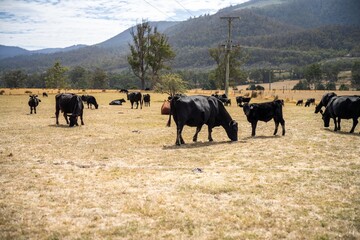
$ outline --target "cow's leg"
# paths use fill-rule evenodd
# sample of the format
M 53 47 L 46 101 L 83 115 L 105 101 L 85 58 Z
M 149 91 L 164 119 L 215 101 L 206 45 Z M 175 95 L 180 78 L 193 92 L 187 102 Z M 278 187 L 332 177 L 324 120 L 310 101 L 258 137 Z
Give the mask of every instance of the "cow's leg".
M 182 137 L 183 124 L 177 124 L 177 135 L 175 144 L 179 146 L 182 144 L 186 144 L 185 143 Z
M 350 133 L 353 133 L 355 129 L 356 125 L 357 127 L 358 122 L 357 118 L 353 118 L 353 125 L 351 130 Z
M 136 109 L 138 109 L 139 104 L 140 103 L 136 102 Z
M 334 131 L 337 131 L 338 130 L 336 118 L 337 117 L 333 118 L 334 123 L 335 127 L 334 126 Z
M 33 109 L 34 108 L 30 107 L 30 114 L 32 114 Z
M 341 121 L 341 119 L 342 118 L 338 117 L 338 121 L 337 128 L 340 132 L 341 129 L 340 123 Z
M 252 129 L 252 134 L 250 135 L 255 136 L 256 129 L 257 123 L 257 121 L 253 121 L 252 123 L 251 121 Z
M 80 114 L 81 125 L 84 125 L 83 118 L 83 113 Z
M 34 112 L 36 115 L 36 107 L 34 107 Z
M 213 141 L 212 134 L 212 128 L 209 124 L 208 127 L 208 139 L 211 143 Z
M 273 135 L 276 135 L 278 130 L 279 123 L 280 122 L 274 119 L 275 123 L 275 129 Z
M 196 142 L 197 140 L 198 134 L 201 130 L 202 126 L 198 126 L 196 129 L 195 135 L 193 137 L 193 142 Z
M 59 111 L 57 111 L 55 112 L 56 120 L 56 125 L 59 125 L 59 120 L 58 122 L 59 115 Z
M 65 114 L 65 111 L 63 115 L 65 119 L 67 124 L 69 124 L 68 118 L 66 112 Z
M 282 134 L 284 137 L 285 133 L 285 122 L 283 118 L 280 122 L 280 123 L 282 127 Z

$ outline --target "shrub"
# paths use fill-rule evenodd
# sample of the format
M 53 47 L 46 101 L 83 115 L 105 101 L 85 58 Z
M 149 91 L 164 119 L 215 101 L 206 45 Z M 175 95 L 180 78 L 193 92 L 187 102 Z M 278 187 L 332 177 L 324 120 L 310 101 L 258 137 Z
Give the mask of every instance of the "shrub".
M 26 90 L 25 93 L 28 94 L 32 94 L 32 91 L 28 90 Z
M 302 80 L 298 82 L 293 88 L 293 90 L 310 90 L 310 88 L 308 82 L 306 80 Z
M 340 91 L 348 91 L 349 89 L 349 87 L 347 85 L 343 84 L 341 84 L 339 88 Z
M 324 85 L 322 83 L 318 83 L 315 87 L 316 90 L 325 90 L 326 89 Z
M 5 90 L 1 90 L 0 93 L 0 95 L 3 95 L 5 92 Z

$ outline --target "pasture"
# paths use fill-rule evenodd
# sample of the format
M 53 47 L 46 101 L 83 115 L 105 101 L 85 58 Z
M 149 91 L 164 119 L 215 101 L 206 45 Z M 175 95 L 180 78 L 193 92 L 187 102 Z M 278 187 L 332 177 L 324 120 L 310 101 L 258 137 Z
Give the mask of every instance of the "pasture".
M 151 92 L 151 106 L 132 110 L 128 101 L 122 106 L 107 105 L 112 99 L 127 98 L 125 94 L 107 91 L 87 93 L 95 96 L 99 104 L 99 110 L 84 109 L 84 126 L 68 128 L 63 117 L 59 118 L 60 126 L 55 126 L 55 93 L 50 93 L 48 99 L 38 95 L 42 101 L 37 108 L 37 114 L 30 114 L 27 94 L 0 95 L 0 239 L 360 239 L 360 125 L 355 130 L 356 134 L 349 134 L 352 120 L 343 120 L 341 132 L 333 132 L 332 121 L 329 129 L 325 129 L 320 115 L 314 114 L 315 105 L 308 108 L 295 106 L 296 98 L 316 97 L 317 102 L 325 92 L 269 92 L 261 99 L 251 100 L 256 102 L 267 101 L 275 94 L 288 99 L 283 109 L 286 131 L 286 136 L 273 136 L 274 122 L 258 122 L 257 137 L 251 137 L 251 128 L 241 108 L 235 105 L 235 96 L 231 95 L 233 105 L 226 108 L 239 125 L 239 141 L 230 143 L 222 127 L 214 128 L 213 134 L 214 142 L 207 142 L 207 127 L 202 128 L 196 144 L 191 141 L 196 128 L 184 127 L 183 135 L 186 145 L 175 146 L 175 124 L 173 120 L 170 128 L 165 127 L 168 117 L 160 114 L 160 108 L 166 95 Z M 359 92 L 348 92 L 345 94 L 359 94 Z

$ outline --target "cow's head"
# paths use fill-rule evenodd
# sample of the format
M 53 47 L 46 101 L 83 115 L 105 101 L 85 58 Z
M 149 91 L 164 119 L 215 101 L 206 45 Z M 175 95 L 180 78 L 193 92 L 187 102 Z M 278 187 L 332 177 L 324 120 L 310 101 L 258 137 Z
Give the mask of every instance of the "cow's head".
M 329 114 L 326 113 L 326 109 L 325 112 L 325 114 L 320 108 L 319 112 L 322 114 L 322 118 L 324 122 L 324 127 L 329 127 L 330 119 L 330 118 Z
M 74 125 L 78 125 L 77 120 L 78 117 L 73 115 L 71 115 L 70 117 L 69 115 L 69 120 L 70 122 L 69 127 L 73 127 Z
M 225 127 L 226 132 L 231 141 L 237 141 L 238 139 L 238 124 L 235 120 L 231 120 L 228 125 L 228 126 Z
M 243 108 L 243 110 L 246 116 L 248 116 L 252 113 L 251 112 L 255 107 L 255 106 L 251 104 L 246 103 L 242 106 Z

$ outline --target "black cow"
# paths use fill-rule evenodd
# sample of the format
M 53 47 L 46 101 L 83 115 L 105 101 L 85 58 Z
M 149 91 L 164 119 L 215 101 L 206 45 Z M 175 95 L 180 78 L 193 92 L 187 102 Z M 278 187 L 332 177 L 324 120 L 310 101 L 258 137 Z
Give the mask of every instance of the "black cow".
M 143 97 L 144 106 L 150 106 L 150 94 L 144 94 Z
M 299 100 L 298 100 L 296 104 L 296 106 L 302 106 L 303 104 L 303 99 Z
M 131 104 L 131 109 L 133 109 L 133 105 L 135 101 L 136 105 L 136 109 L 138 109 L 139 103 L 140 101 L 140 106 L 142 110 L 143 101 L 142 100 L 142 94 L 139 92 L 133 92 L 131 93 L 127 93 L 127 100 L 129 100 Z
M 97 110 L 98 108 L 98 104 L 95 97 L 91 95 L 82 95 L 81 97 L 82 101 L 87 102 L 87 104 L 88 108 L 92 109 L 92 105 L 94 105 Z
M 310 104 L 315 104 L 315 98 L 311 98 L 307 99 L 305 103 L 305 107 L 310 107 Z
M 48 97 L 48 94 L 45 92 L 42 93 L 43 97 Z
M 126 102 L 123 98 L 121 99 L 114 100 L 109 103 L 109 105 L 123 105 L 121 104 Z
M 75 94 L 68 94 L 62 93 L 55 96 L 56 100 L 56 123 L 58 126 L 59 122 L 58 120 L 60 109 L 62 113 L 63 112 L 64 117 L 67 123 L 71 127 L 75 126 L 74 125 L 78 126 L 77 120 L 80 115 L 81 123 L 81 125 L 84 125 L 83 118 L 83 112 L 84 106 L 81 97 Z M 67 114 L 72 114 L 69 116 L 70 124 L 67 118 Z
M 327 93 L 323 95 L 321 100 L 318 105 L 316 105 L 315 109 L 315 113 L 321 112 L 320 111 L 322 107 L 326 107 L 329 102 L 333 97 L 337 96 L 337 94 L 333 92 L 329 93 Z
M 126 89 L 120 89 L 120 91 L 118 92 L 124 93 L 128 93 L 128 90 Z
M 177 127 L 176 145 L 185 144 L 185 143 L 182 137 L 182 131 L 184 126 L 196 127 L 196 132 L 192 139 L 196 143 L 198 134 L 205 123 L 208 127 L 208 140 L 213 141 L 211 134 L 214 127 L 221 126 L 224 128 L 229 138 L 233 141 L 238 141 L 237 131 L 238 133 L 238 126 L 237 122 L 233 120 L 219 99 L 212 96 L 174 96 L 170 103 L 170 112 L 167 126 L 170 126 L 171 120 L 171 116 L 172 114 Z
M 251 99 L 251 97 L 246 97 L 238 96 L 237 98 L 236 96 L 236 101 L 238 106 L 242 107 L 243 103 L 249 103 Z
M 243 105 L 243 110 L 246 116 L 248 121 L 251 123 L 252 127 L 252 136 L 256 136 L 255 135 L 257 123 L 259 121 L 269 122 L 273 118 L 275 123 L 275 128 L 274 135 L 276 135 L 278 130 L 279 123 L 281 124 L 282 128 L 282 135 L 285 135 L 285 122 L 283 118 L 282 106 L 284 105 L 282 100 L 276 100 L 272 102 L 261 103 L 255 104 L 249 104 L 247 103 Z
M 29 97 L 28 105 L 30 106 L 30 113 L 31 115 L 34 109 L 34 113 L 36 114 L 36 107 L 40 104 L 38 103 L 42 101 L 39 98 L 38 100 L 38 95 L 29 95 L 30 99 Z
M 228 98 L 226 94 L 219 95 L 217 94 L 213 94 L 210 96 L 213 96 L 220 100 L 225 106 L 226 106 L 230 105 L 231 107 L 231 99 Z
M 342 119 L 353 119 L 353 125 L 349 133 L 353 133 L 355 128 L 358 123 L 358 119 L 360 115 L 360 96 L 333 96 L 329 101 L 324 112 L 321 110 L 318 111 L 322 114 L 322 116 L 324 123 L 324 127 L 329 127 L 329 122 L 332 117 L 335 126 L 334 131 L 341 130 L 340 123 Z

